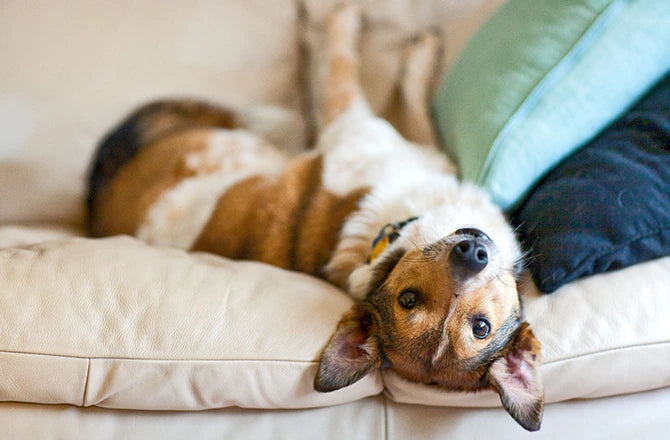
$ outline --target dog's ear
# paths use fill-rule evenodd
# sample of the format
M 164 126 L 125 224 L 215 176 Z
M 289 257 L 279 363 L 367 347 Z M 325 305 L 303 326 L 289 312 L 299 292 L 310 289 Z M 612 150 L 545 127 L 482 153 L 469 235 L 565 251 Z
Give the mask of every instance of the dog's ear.
M 539 368 L 541 361 L 541 347 L 540 343 L 533 334 L 527 322 L 523 322 L 515 338 L 510 342 L 511 348 L 506 355 L 494 361 L 489 370 L 488 375 L 490 386 L 498 392 L 503 406 L 517 422 L 529 431 L 537 431 L 540 427 L 544 403 L 544 394 Z
M 324 392 L 333 391 L 349 385 L 359 380 L 373 368 L 378 368 L 381 364 L 381 359 L 377 338 L 374 333 L 374 322 L 364 303 L 359 302 L 343 315 L 335 332 L 326 346 L 321 356 L 319 367 L 314 383 L 314 387 L 317 391 Z

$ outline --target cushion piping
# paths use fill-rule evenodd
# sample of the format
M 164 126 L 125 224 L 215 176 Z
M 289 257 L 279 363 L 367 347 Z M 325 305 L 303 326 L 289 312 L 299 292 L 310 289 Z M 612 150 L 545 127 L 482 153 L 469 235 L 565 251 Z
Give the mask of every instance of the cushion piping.
M 13 354 L 18 355 L 54 357 L 66 359 L 95 360 L 143 361 L 156 362 L 192 362 L 215 363 L 213 362 L 230 363 L 240 362 L 253 363 L 258 362 L 294 364 L 304 364 L 311 365 L 318 364 L 319 360 L 302 360 L 280 359 L 210 359 L 184 358 L 180 359 L 139 357 L 105 356 L 83 356 L 43 353 L 6 350 L 0 350 L 0 354 Z
M 618 351 L 624 352 L 629 350 L 633 350 L 639 348 L 644 348 L 658 346 L 658 348 L 662 348 L 666 346 L 670 347 L 670 340 L 666 341 L 661 341 L 644 343 L 624 345 L 617 347 L 613 347 L 606 349 L 592 351 L 556 359 L 542 363 L 542 366 L 547 365 L 551 365 L 578 359 L 605 354 L 614 353 Z
M 192 362 L 213 363 L 218 362 L 225 363 L 248 362 L 246 363 L 264 362 L 282 364 L 307 364 L 311 365 L 318 364 L 318 361 L 305 361 L 277 360 L 269 359 L 265 360 L 261 359 L 162 359 L 140 358 L 106 357 L 93 357 L 62 355 L 58 355 L 0 350 L 0 353 L 15 354 L 31 356 L 40 356 L 55 357 L 69 359 L 84 359 L 90 362 L 92 360 L 104 360 L 164 362 L 185 363 Z M 666 345 L 670 346 L 670 340 L 623 345 L 597 350 L 554 359 L 550 361 L 543 362 L 542 365 L 550 365 L 575 359 L 619 351 L 644 347 L 651 347 L 657 345 L 661 347 Z
M 545 95 L 546 91 L 564 76 L 575 63 L 580 56 L 588 49 L 601 33 L 610 20 L 623 6 L 628 0 L 616 0 L 600 12 L 577 40 L 549 71 L 540 79 L 514 111 L 500 130 L 494 141 L 477 180 L 481 184 L 488 178 L 492 168 L 492 164 L 497 162 L 497 157 L 500 152 L 500 146 L 505 140 L 509 131 L 529 114 L 541 98 Z

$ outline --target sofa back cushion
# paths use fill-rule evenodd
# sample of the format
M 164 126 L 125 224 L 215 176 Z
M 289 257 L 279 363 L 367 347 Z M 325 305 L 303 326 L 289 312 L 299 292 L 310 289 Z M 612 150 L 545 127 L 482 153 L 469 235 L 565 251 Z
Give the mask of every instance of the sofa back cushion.
M 435 121 L 445 147 L 457 161 L 463 177 L 479 184 L 490 192 L 495 202 L 505 209 L 515 206 L 538 180 L 555 165 L 610 123 L 670 68 L 670 8 L 665 0 L 510 0 L 498 10 L 469 43 L 449 71 L 433 105 Z

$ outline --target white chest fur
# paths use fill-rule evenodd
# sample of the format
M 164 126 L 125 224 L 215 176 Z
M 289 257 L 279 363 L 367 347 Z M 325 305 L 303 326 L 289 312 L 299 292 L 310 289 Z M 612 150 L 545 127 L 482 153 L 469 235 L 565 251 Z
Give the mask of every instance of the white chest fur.
M 323 133 L 318 148 L 324 156 L 323 186 L 337 194 L 344 194 L 362 187 L 368 187 L 372 190 L 361 202 L 358 210 L 344 223 L 337 252 L 329 265 L 334 271 L 342 265 L 351 267 L 351 258 L 356 259 L 354 266 L 358 266 L 349 279 L 349 291 L 353 295 L 361 298 L 370 275 L 370 265 L 364 264 L 359 253 L 351 253 L 346 250 L 367 247 L 383 225 L 416 216 L 421 218 L 404 229 L 396 243 L 385 251 L 391 251 L 394 246 L 413 246 L 431 243 L 444 237 L 463 227 L 476 227 L 486 231 L 501 248 L 500 266 L 512 266 L 520 254 L 513 233 L 499 210 L 492 204 L 487 195 L 473 185 L 460 183 L 454 176 L 454 165 L 434 147 L 416 145 L 402 138 L 388 122 L 372 116 L 364 107 L 344 114 Z
M 389 123 L 384 120 L 372 116 L 364 109 L 345 113 L 326 129 L 319 141 L 318 150 L 324 154 L 324 165 L 323 184 L 325 188 L 340 196 L 362 187 L 373 187 L 388 181 L 403 181 L 412 180 L 434 173 L 453 173 L 454 167 L 444 155 L 431 146 L 423 146 L 411 143 L 401 137 Z

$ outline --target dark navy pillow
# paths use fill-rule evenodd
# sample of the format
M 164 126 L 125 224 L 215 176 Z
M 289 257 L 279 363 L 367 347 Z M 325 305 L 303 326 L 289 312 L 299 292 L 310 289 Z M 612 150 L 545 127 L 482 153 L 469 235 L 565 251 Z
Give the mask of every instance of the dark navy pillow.
M 524 246 L 531 254 L 530 265 L 535 282 L 543 292 L 551 293 L 564 284 L 580 277 L 625 267 L 670 254 L 670 75 L 666 75 L 642 100 L 588 144 L 566 159 L 537 184 L 523 203 L 511 214 L 512 222 L 517 226 Z

